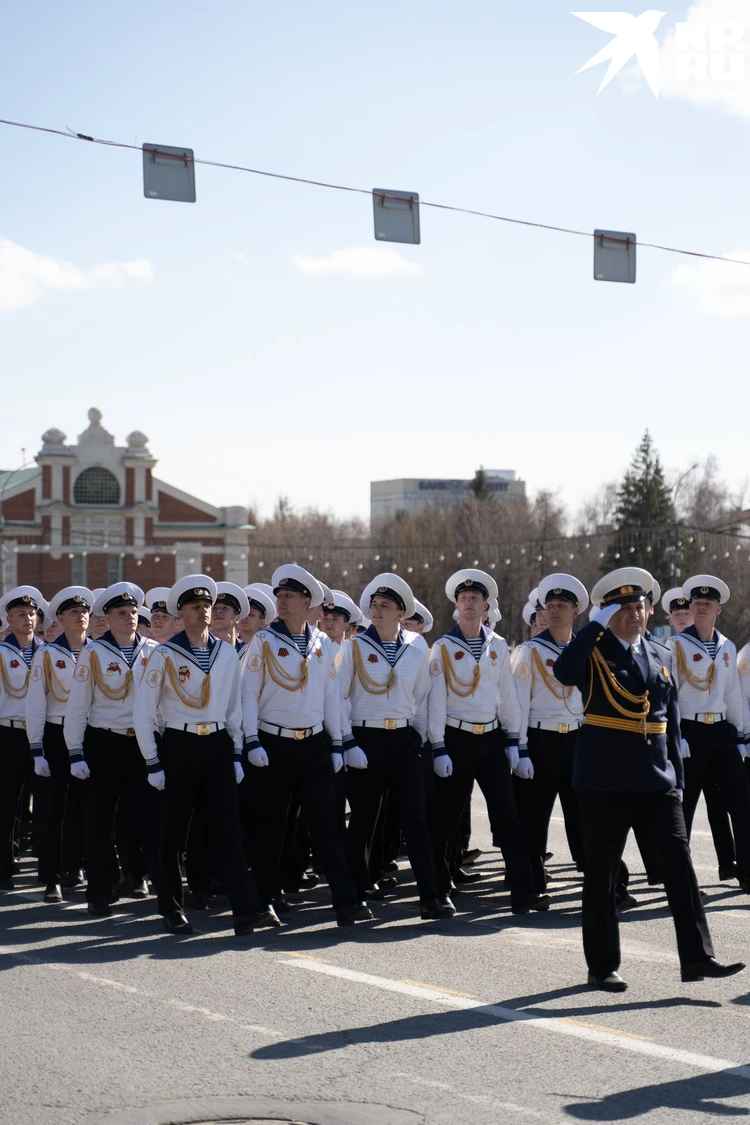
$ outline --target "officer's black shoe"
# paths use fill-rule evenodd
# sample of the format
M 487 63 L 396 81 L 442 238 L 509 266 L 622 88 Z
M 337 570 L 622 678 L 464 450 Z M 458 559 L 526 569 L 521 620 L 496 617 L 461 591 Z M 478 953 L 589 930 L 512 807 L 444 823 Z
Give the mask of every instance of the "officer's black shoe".
M 616 908 L 619 910 L 625 910 L 633 908 L 637 905 L 637 900 L 625 889 L 623 890 L 616 890 L 615 897 Z
M 511 907 L 512 914 L 527 914 L 534 910 L 543 912 L 548 911 L 552 900 L 548 894 L 527 895 Z
M 310 890 L 317 886 L 320 882 L 320 876 L 314 872 L 304 873 L 300 881 L 300 890 Z
M 194 891 L 191 895 L 191 900 L 189 904 L 190 909 L 203 911 L 207 909 L 208 905 L 208 897 L 206 893 L 201 891 Z
M 164 929 L 169 933 L 177 935 L 185 935 L 194 933 L 193 928 L 183 913 L 179 912 L 171 915 L 164 916 L 163 921 Z
M 589 971 L 588 978 L 588 985 L 597 989 L 610 992 L 624 992 L 628 986 L 621 976 L 617 972 L 613 972 L 604 976 L 599 976 Z
M 62 889 L 60 884 L 48 884 L 45 889 L 43 899 L 45 903 L 62 903 Z
M 387 875 L 380 878 L 378 882 L 379 888 L 384 891 L 394 891 L 398 886 L 398 879 L 394 876 L 389 876 Z
M 428 900 L 420 900 L 420 914 L 422 919 L 441 919 L 454 916 L 456 912 L 455 908 L 447 895 L 440 898 L 436 898 Z M 450 901 L 450 906 L 446 904 Z
M 107 904 L 112 905 L 116 903 L 120 900 L 120 895 L 117 888 L 113 887 L 107 895 L 105 900 Z
M 480 848 L 474 848 L 465 853 L 462 859 L 461 865 L 465 867 L 473 865 L 479 857 L 484 853 Z
M 254 932 L 255 926 L 254 918 L 250 917 L 235 918 L 234 927 L 235 936 L 240 937 L 248 936 Z
M 0 891 L 11 891 L 15 889 L 14 883 L 12 879 L 4 879 L 0 881 Z
M 453 877 L 455 883 L 459 885 L 477 882 L 484 878 L 484 874 L 479 871 L 466 871 L 463 867 L 459 867 L 456 871 Z
M 61 886 L 65 889 L 71 889 L 83 885 L 85 882 L 85 877 L 82 869 L 78 869 L 73 871 L 63 873 Z
M 263 905 L 261 909 L 251 915 L 252 924 L 255 929 L 267 927 L 277 927 L 281 926 L 281 922 L 274 908 L 273 904 Z
M 87 907 L 88 913 L 95 917 L 106 917 L 111 916 L 113 912 L 109 904 L 103 900 L 93 900 L 88 902 Z
M 149 891 L 148 884 L 145 878 L 138 879 L 128 875 L 117 884 L 117 889 L 120 895 L 124 897 L 137 898 L 145 898 L 149 897 Z
M 727 881 L 738 878 L 738 871 L 736 862 L 732 862 L 731 864 L 719 865 L 718 873 L 720 881 Z
M 681 966 L 681 981 L 686 982 L 703 981 L 706 977 L 713 978 L 718 978 L 731 976 L 743 971 L 747 966 L 742 962 L 723 964 L 711 956 L 695 962 L 686 963 Z
M 399 869 L 398 864 L 394 859 L 386 865 L 384 870 L 389 873 L 398 874 Z
M 385 899 L 385 891 L 376 883 L 371 887 L 366 889 L 363 897 L 368 900 L 372 900 L 379 901 Z
M 273 900 L 273 909 L 279 914 L 289 913 L 293 909 L 293 905 L 282 895 Z
M 351 925 L 360 921 L 364 921 L 373 920 L 374 916 L 365 902 L 351 904 L 337 908 L 336 911 L 337 925 L 341 927 Z

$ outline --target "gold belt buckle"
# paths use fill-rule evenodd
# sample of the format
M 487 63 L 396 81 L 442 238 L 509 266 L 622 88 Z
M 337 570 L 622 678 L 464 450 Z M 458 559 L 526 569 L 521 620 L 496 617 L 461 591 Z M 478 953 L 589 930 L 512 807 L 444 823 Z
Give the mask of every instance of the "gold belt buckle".
M 211 732 L 211 723 L 200 723 L 196 725 L 196 734 L 199 736 L 208 736 Z
M 304 740 L 306 733 L 304 729 L 296 729 L 294 732 L 294 741 Z
M 481 735 L 485 733 L 485 724 L 473 724 L 473 735 Z
M 18 721 L 14 720 L 13 725 L 16 729 L 26 730 L 26 721 Z
M 127 728 L 126 732 L 126 736 L 129 737 L 135 737 L 136 732 L 134 728 Z
M 569 733 L 570 724 L 566 723 L 558 723 L 558 734 L 565 734 Z
M 397 719 L 385 719 L 385 729 L 390 731 L 397 729 Z
M 704 721 L 705 725 L 714 725 L 715 717 L 713 713 L 704 713 Z

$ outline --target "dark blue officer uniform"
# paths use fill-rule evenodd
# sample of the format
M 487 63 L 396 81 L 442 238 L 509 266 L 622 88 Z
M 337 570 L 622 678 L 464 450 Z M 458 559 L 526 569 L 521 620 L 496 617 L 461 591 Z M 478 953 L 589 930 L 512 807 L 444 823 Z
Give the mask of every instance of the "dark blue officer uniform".
M 585 867 L 582 907 L 583 941 L 589 971 L 600 978 L 618 970 L 621 953 L 614 891 L 626 840 L 631 827 L 661 857 L 666 891 L 675 926 L 680 959 L 683 964 L 714 956 L 710 936 L 690 855 L 680 797 L 684 783 L 677 692 L 659 645 L 642 637 L 641 644 L 649 672 L 645 678 L 629 646 L 625 646 L 612 631 L 593 621 L 579 632 L 554 664 L 554 675 L 561 684 L 578 686 L 584 701 L 585 721 L 577 736 L 572 783 L 578 792 L 584 837 Z

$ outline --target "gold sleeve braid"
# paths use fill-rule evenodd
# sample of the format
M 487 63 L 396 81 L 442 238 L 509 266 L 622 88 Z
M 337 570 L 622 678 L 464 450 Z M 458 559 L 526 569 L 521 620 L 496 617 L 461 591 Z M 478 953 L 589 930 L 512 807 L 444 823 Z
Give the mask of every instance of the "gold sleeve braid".
M 0 656 L 0 678 L 2 678 L 3 691 L 11 698 L 19 700 L 25 698 L 27 694 L 30 675 L 30 668 L 26 668 L 25 678 L 21 687 L 16 687 L 10 683 L 7 674 L 4 660 Z
M 90 656 L 89 660 L 93 682 L 96 686 L 106 698 L 112 701 L 122 701 L 127 698 L 133 678 L 132 668 L 127 670 L 124 683 L 117 688 L 110 688 L 102 678 L 101 670 L 96 652 L 92 650 Z
M 535 670 L 539 672 L 545 685 L 554 697 L 559 701 L 563 702 L 567 711 L 576 718 L 583 714 L 583 710 L 576 712 L 572 711 L 568 705 L 568 700 L 573 695 L 574 688 L 561 685 L 555 678 L 548 673 L 540 657 L 536 648 L 532 648 L 532 660 Z
M 448 689 L 460 698 L 467 698 L 474 694 L 480 682 L 481 674 L 478 662 L 475 663 L 471 684 L 459 679 L 451 665 L 448 647 L 444 643 L 441 647 L 441 651 L 444 675 Z
M 678 678 L 678 683 L 683 680 L 696 690 L 706 692 L 710 690 L 715 680 L 716 670 L 716 665 L 712 660 L 710 666 L 706 679 L 698 677 L 688 669 L 683 647 L 678 643 L 676 646 L 676 659 Z

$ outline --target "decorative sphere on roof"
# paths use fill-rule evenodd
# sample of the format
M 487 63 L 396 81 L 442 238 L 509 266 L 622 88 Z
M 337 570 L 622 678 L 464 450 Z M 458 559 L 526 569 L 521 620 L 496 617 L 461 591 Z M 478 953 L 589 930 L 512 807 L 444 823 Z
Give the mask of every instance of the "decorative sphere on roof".
M 128 435 L 126 439 L 129 447 L 144 448 L 147 444 L 149 439 L 145 434 L 140 431 L 134 431 Z
M 91 408 L 88 412 L 88 417 L 91 423 L 95 425 L 101 423 L 102 413 L 98 408 Z
M 64 443 L 66 439 L 66 435 L 60 430 L 56 428 L 51 428 L 42 435 L 42 440 L 45 445 L 60 445 Z

